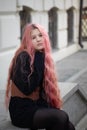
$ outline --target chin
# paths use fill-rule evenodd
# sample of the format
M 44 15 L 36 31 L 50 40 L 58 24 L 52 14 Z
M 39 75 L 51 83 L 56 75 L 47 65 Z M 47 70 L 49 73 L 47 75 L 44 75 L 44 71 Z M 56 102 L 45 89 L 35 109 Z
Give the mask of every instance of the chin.
M 39 51 L 43 51 L 45 49 L 42 47 L 37 49 Z

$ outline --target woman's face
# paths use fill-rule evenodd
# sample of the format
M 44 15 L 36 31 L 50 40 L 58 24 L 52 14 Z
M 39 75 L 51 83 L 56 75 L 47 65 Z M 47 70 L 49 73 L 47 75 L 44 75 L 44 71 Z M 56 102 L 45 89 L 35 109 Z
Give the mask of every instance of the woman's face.
M 40 31 L 36 28 L 32 30 L 31 33 L 31 37 L 32 43 L 35 49 L 38 50 L 39 50 L 39 51 L 44 49 L 44 39 Z

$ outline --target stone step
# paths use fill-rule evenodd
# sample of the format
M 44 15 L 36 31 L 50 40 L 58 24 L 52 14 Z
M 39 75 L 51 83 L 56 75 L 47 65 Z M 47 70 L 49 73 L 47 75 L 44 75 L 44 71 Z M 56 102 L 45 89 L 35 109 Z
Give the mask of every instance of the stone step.
M 76 73 L 66 80 L 66 82 L 73 82 L 74 81 L 86 72 L 87 72 L 87 67 L 84 68 L 78 72 Z
M 85 115 L 84 116 L 77 125 L 76 128 L 76 130 L 87 130 L 87 114 Z
M 63 98 L 63 102 L 65 102 L 76 92 L 79 88 L 78 84 L 77 83 L 63 82 L 59 82 L 59 84 L 58 82 L 59 86 L 62 98 Z
M 63 109 L 67 112 L 71 121 L 76 126 L 83 117 L 87 112 L 87 106 L 86 93 L 84 97 L 84 95 L 85 91 L 84 94 L 82 90 L 84 89 L 80 88 L 81 87 L 77 84 L 75 85 L 74 86 L 68 94 L 66 94 L 66 98 L 68 96 L 67 100 L 65 97 L 64 100 L 65 100 L 63 105 Z M 70 84 L 72 84 L 71 82 Z M 64 89 L 63 90 L 64 92 Z
M 12 125 L 10 120 L 6 119 L 8 120 L 1 121 L 3 122 L 0 124 L 0 130 L 29 130 L 31 129 L 19 128 Z

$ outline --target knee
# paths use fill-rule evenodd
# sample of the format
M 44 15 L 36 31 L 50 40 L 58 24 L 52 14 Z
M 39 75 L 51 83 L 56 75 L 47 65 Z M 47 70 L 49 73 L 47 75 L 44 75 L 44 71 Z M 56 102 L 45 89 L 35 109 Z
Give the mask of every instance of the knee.
M 61 110 L 60 109 L 61 113 L 61 117 L 67 121 L 69 121 L 69 117 L 67 113 L 65 111 Z
M 62 124 L 62 127 L 66 128 L 64 129 L 75 130 L 75 128 L 73 124 L 69 121 L 69 117 L 67 113 L 65 111 L 61 110 L 60 111 L 60 118 L 59 123 L 60 121 L 60 127 Z
M 60 111 L 58 117 L 59 121 L 61 125 L 67 125 L 69 121 L 69 119 L 68 115 L 65 111 L 61 110 Z
M 69 123 L 69 130 L 75 130 L 75 126 L 70 122 Z

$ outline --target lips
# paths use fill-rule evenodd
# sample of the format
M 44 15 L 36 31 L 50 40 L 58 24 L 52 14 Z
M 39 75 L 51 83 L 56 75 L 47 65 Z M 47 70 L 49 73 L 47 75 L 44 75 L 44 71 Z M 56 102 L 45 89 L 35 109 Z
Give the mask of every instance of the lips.
M 38 43 L 38 46 L 42 46 L 43 44 L 42 43 Z

